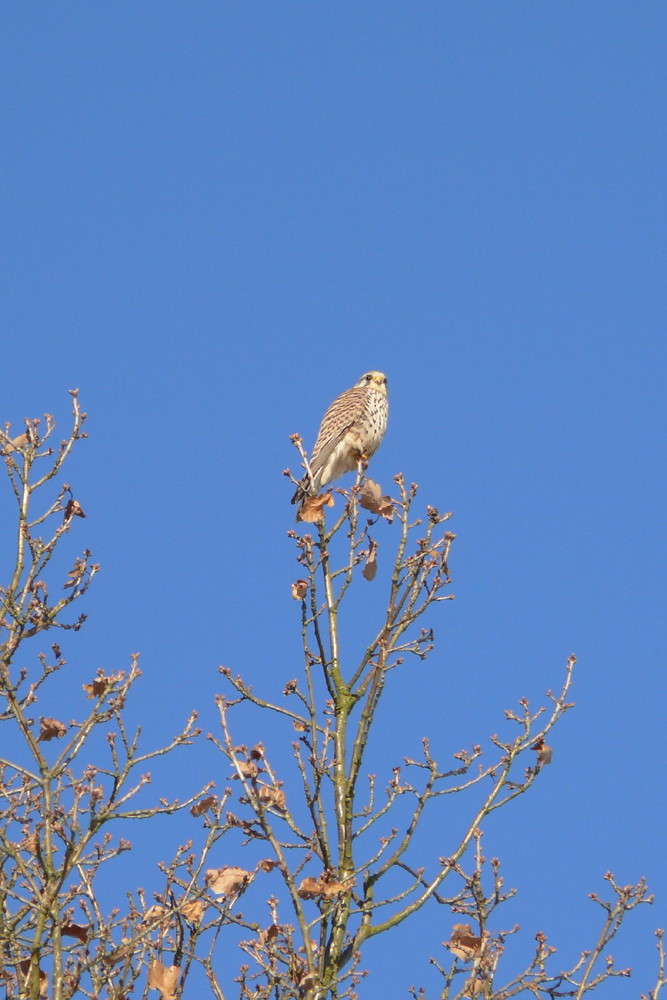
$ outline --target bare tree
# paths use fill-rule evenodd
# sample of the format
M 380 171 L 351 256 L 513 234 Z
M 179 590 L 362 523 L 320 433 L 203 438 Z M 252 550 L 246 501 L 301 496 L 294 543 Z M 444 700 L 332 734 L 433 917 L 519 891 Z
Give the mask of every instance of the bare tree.
M 127 912 L 104 914 L 97 886 L 102 869 L 130 846 L 126 836 L 114 837 L 109 828 L 111 822 L 145 819 L 187 807 L 191 802 L 136 804 L 149 778 L 144 770 L 149 762 L 191 741 L 196 734 L 194 712 L 180 734 L 165 746 L 147 753 L 139 750 L 137 733 L 128 733 L 122 719 L 125 702 L 140 673 L 135 656 L 127 671 L 92 676 L 75 702 L 81 718 L 65 723 L 51 716 L 31 717 L 38 700 L 49 702 L 49 687 L 67 665 L 55 638 L 56 630 L 80 630 L 86 615 L 70 616 L 98 570 L 88 550 L 76 557 L 63 582 L 51 570 L 52 557 L 76 520 L 86 516 L 68 484 L 61 485 L 51 499 L 34 508 L 58 475 L 76 443 L 86 436 L 82 429 L 85 419 L 73 390 L 73 421 L 68 437 L 54 448 L 55 422 L 51 416 L 25 422 L 25 431 L 12 439 L 8 426 L 0 435 L 0 446 L 17 509 L 15 562 L 8 585 L 0 590 L 0 688 L 3 699 L 0 714 L 5 736 L 0 764 L 0 936 L 6 989 L 9 996 L 39 997 L 47 994 L 49 978 L 54 1000 L 75 995 L 80 990 L 96 997 L 104 987 L 111 996 L 124 996 L 140 976 L 149 945 L 144 906 L 131 900 Z M 104 731 L 109 751 L 97 767 L 79 764 L 98 730 Z M 22 665 L 25 658 L 47 631 L 51 633 L 50 651 L 37 653 L 35 670 Z
M 502 905 L 513 893 L 504 887 L 499 860 L 484 858 L 482 832 L 488 816 L 530 790 L 550 760 L 549 735 L 567 710 L 575 658 L 569 657 L 559 691 L 547 694 L 548 708 L 532 709 L 524 698 L 506 716 L 513 732 L 453 753 L 446 763 L 437 762 L 425 738 L 418 759 L 397 757 L 380 781 L 366 773 L 370 741 L 379 724 L 380 699 L 408 658 L 423 660 L 433 652 L 433 622 L 449 598 L 450 516 L 430 507 L 415 515 L 417 488 L 397 476 L 392 497 L 361 475 L 333 516 L 331 492 L 305 505 L 305 532 L 290 531 L 299 568 L 291 592 L 299 609 L 303 656 L 301 673 L 286 683 L 282 702 L 271 702 L 254 691 L 248 678 L 221 667 L 228 691 L 216 699 L 221 728 L 208 738 L 230 765 L 230 785 L 217 792 L 210 781 L 184 802 L 148 799 L 146 768 L 184 747 L 197 754 L 195 711 L 175 739 L 146 752 L 124 722 L 124 705 L 140 674 L 135 658 L 127 671 L 91 677 L 73 707 L 80 719 L 64 723 L 50 716 L 32 717 L 33 707 L 66 666 L 57 642 L 37 654 L 34 669 L 23 664 L 36 639 L 56 629 L 78 630 L 85 616 L 72 617 L 73 605 L 84 595 L 97 569 L 87 549 L 76 558 L 57 597 L 50 564 L 57 547 L 84 513 L 67 484 L 35 512 L 35 496 L 47 494 L 75 444 L 85 436 L 77 395 L 73 391 L 73 423 L 67 439 L 53 449 L 54 420 L 27 421 L 24 432 L 13 438 L 7 426 L 0 442 L 17 509 L 15 565 L 2 591 L 0 685 L 3 698 L 0 719 L 16 752 L 0 757 L 0 933 L 6 994 L 12 997 L 129 997 L 156 989 L 165 1000 L 187 995 L 187 985 L 221 1000 L 232 992 L 242 1000 L 355 998 L 363 977 L 363 948 L 368 939 L 391 933 L 424 906 L 439 907 L 440 923 L 450 927 L 444 958 L 430 960 L 440 979 L 434 995 L 443 1000 L 457 998 L 585 997 L 611 977 L 630 974 L 616 967 L 605 951 L 629 911 L 650 900 L 644 882 L 622 887 L 608 874 L 610 900 L 592 897 L 602 910 L 599 939 L 564 971 L 553 967 L 553 949 L 539 932 L 521 973 L 503 978 L 504 940 L 518 928 L 502 929 Z M 192 814 L 192 838 L 157 872 L 152 893 L 128 885 L 126 907 L 105 910 L 104 873 L 129 843 L 125 833 L 131 823 L 186 809 Z M 234 719 L 240 705 L 284 720 L 293 732 L 290 754 L 237 742 Z M 385 587 L 387 600 L 356 655 L 350 654 L 341 619 L 363 587 Z M 447 833 L 438 856 L 422 857 L 415 834 L 433 816 Z M 378 570 L 378 531 L 392 543 L 394 555 L 385 574 Z M 657 984 L 644 998 L 656 1000 L 667 981 L 660 933 Z M 80 763 L 99 732 L 107 739 L 96 766 Z M 465 805 L 465 822 L 442 824 L 454 796 Z M 235 854 L 236 865 L 219 865 L 222 837 Z M 228 986 L 231 941 L 240 948 L 232 987 Z M 412 998 L 426 1000 L 427 992 L 413 987 Z

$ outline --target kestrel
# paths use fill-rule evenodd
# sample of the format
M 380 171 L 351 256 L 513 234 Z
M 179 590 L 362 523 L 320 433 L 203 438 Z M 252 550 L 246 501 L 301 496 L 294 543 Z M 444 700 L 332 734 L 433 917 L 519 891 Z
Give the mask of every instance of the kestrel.
M 323 486 L 337 479 L 346 472 L 356 470 L 377 451 L 385 433 L 388 419 L 387 377 L 382 373 L 377 371 L 369 371 L 362 376 L 355 385 L 336 398 L 324 415 L 310 461 L 311 478 L 307 472 L 297 489 L 291 502 L 296 503 L 309 496 L 317 495 Z

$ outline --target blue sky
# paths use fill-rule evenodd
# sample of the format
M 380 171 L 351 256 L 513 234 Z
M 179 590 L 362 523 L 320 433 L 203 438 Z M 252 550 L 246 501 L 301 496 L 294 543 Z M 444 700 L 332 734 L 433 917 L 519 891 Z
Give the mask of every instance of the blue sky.
M 434 623 L 439 646 L 429 664 L 402 677 L 389 695 L 377 752 L 391 766 L 399 732 L 410 754 L 427 733 L 443 755 L 501 729 L 504 709 L 558 685 L 568 653 L 579 656 L 573 711 L 556 734 L 554 762 L 531 795 L 488 825 L 487 852 L 504 858 L 506 879 L 520 889 L 505 924 L 521 923 L 526 955 L 540 927 L 558 947 L 564 965 L 593 940 L 593 907 L 586 897 L 610 867 L 624 883 L 645 874 L 656 895 L 655 909 L 634 915 L 614 951 L 619 965 L 634 965 L 633 995 L 653 985 L 653 928 L 667 923 L 664 853 L 665 557 L 665 130 L 667 8 L 659 3 L 456 2 L 238 5 L 224 2 L 36 5 L 7 2 L 0 7 L 3 140 L 1 263 L 3 342 L 3 421 L 50 411 L 66 422 L 70 387 L 79 386 L 91 433 L 66 473 L 88 515 L 70 544 L 91 547 L 103 570 L 88 601 L 87 630 L 66 642 L 70 669 L 84 680 L 95 667 L 120 668 L 141 650 L 146 740 L 170 734 L 193 706 L 212 729 L 220 662 L 246 674 L 257 688 L 278 693 L 299 662 L 298 610 L 288 597 L 296 566 L 285 533 L 294 523 L 283 468 L 296 465 L 288 436 L 298 430 L 311 445 L 325 405 L 370 367 L 389 374 L 391 421 L 372 473 L 388 490 L 397 470 L 421 484 L 423 501 L 454 512 L 453 591 Z M 375 991 L 432 983 L 427 961 L 450 931 L 436 911 L 393 943 L 369 949 Z M 609 986 L 605 996 L 628 996 L 623 983 Z M 9 565 L 11 536 L 5 534 L 0 556 Z

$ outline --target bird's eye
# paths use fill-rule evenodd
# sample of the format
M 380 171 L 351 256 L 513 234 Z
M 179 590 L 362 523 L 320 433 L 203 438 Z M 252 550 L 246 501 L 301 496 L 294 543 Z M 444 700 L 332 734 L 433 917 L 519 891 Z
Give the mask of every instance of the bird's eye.
M 367 382 L 373 381 L 372 380 L 372 376 L 369 374 L 368 373 L 365 377 Z

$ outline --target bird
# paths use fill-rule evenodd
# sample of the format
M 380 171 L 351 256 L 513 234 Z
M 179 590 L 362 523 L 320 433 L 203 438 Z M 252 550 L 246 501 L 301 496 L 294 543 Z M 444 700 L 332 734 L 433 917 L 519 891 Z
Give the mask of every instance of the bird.
M 317 495 L 321 488 L 337 479 L 346 472 L 361 468 L 361 464 L 371 458 L 380 445 L 386 431 L 388 418 L 387 376 L 380 371 L 368 371 L 350 388 L 337 397 L 326 411 L 322 420 L 309 464 L 310 468 L 299 484 L 292 499 L 292 504 L 299 503 L 308 497 Z

